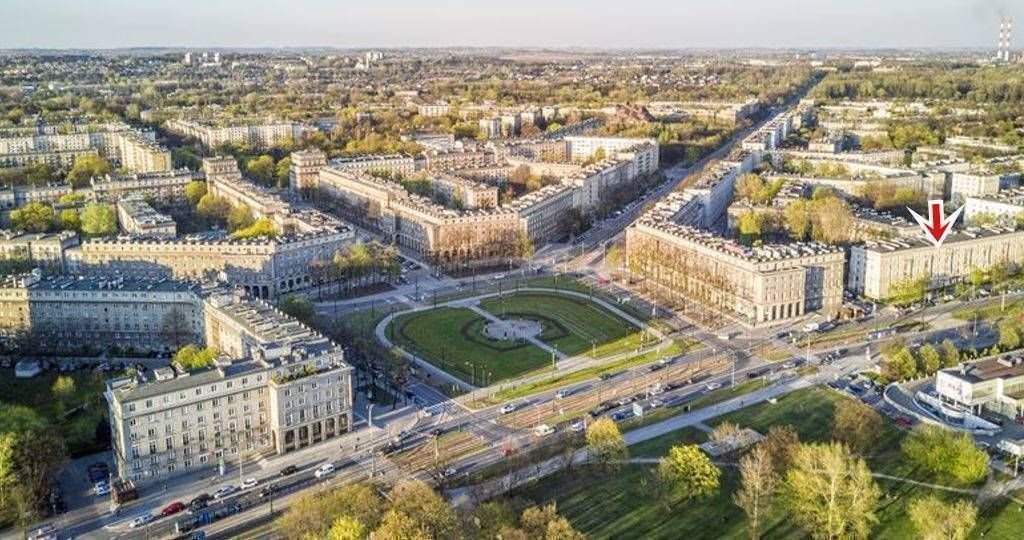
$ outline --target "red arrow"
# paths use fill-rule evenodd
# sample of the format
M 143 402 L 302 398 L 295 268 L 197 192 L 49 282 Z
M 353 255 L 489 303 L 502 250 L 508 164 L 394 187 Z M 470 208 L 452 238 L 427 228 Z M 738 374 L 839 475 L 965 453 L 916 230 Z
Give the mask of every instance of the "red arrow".
M 911 214 L 916 220 L 922 228 L 926 234 L 926 238 L 933 243 L 936 247 L 939 247 L 951 230 L 951 226 L 956 220 L 964 207 L 959 208 L 955 211 L 947 218 L 945 218 L 944 207 L 944 200 L 929 200 L 929 211 L 930 219 L 927 220 L 909 208 L 908 209 Z

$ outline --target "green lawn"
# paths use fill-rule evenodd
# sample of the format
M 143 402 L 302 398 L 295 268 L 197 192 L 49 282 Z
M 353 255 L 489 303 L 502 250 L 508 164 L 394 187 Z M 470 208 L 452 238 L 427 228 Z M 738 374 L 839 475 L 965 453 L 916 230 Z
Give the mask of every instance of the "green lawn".
M 75 456 L 89 454 L 109 448 L 109 427 L 97 429 L 107 416 L 106 404 L 102 396 L 103 388 L 103 376 L 93 372 L 75 372 L 66 374 L 75 381 L 73 394 L 62 400 L 56 399 L 51 389 L 59 373 L 49 370 L 31 379 L 15 379 L 13 369 L 1 369 L 0 374 L 0 403 L 26 406 L 36 411 L 43 419 L 52 423 L 60 429 L 66 441 L 69 455 Z
M 389 327 L 388 332 L 394 343 L 436 365 L 447 372 L 468 382 L 473 378 L 472 371 L 476 371 L 476 385 L 482 385 L 482 373 L 490 373 L 489 383 L 499 382 L 550 364 L 551 358 L 549 353 L 531 344 L 490 340 L 483 335 L 482 330 L 485 319 L 469 310 L 460 308 L 440 308 L 432 310 L 405 314 L 396 318 Z
M 633 464 L 610 472 L 594 466 L 564 472 L 515 491 L 512 495 L 535 503 L 556 502 L 559 512 L 592 538 L 655 538 L 747 538 L 745 515 L 732 503 L 731 494 L 738 488 L 738 478 L 734 468 L 723 468 L 722 487 L 712 498 L 667 509 L 654 495 L 653 465 Z M 709 421 L 712 426 L 729 421 L 764 432 L 772 425 L 790 424 L 806 442 L 829 440 L 834 406 L 839 400 L 848 398 L 824 388 L 816 387 L 794 392 L 780 398 L 776 404 L 761 403 Z M 907 514 L 908 503 L 920 497 L 933 494 L 945 500 L 955 500 L 959 495 L 891 480 L 877 479 L 884 494 L 876 513 L 880 521 L 872 530 L 872 538 L 911 538 L 916 536 Z M 867 459 L 872 470 L 925 482 L 943 483 L 912 469 L 900 458 L 899 445 L 904 433 L 890 423 Z M 980 510 L 979 523 L 972 536 L 977 537 L 984 531 L 986 538 L 1019 538 L 1024 522 L 1024 513 L 1017 504 L 1004 499 Z M 706 440 L 706 434 L 694 428 L 686 428 L 629 447 L 633 457 L 661 457 L 674 445 L 699 443 Z M 768 516 L 764 538 L 803 538 L 807 536 L 782 512 L 777 510 Z
M 482 300 L 480 307 L 501 318 L 514 318 L 519 317 L 541 321 L 545 327 L 539 338 L 564 353 L 570 355 L 590 353 L 593 346 L 600 346 L 621 340 L 638 332 L 636 327 L 605 309 L 584 299 L 545 293 L 521 292 Z M 610 349 L 621 351 L 621 346 Z M 630 344 L 627 338 L 626 347 Z

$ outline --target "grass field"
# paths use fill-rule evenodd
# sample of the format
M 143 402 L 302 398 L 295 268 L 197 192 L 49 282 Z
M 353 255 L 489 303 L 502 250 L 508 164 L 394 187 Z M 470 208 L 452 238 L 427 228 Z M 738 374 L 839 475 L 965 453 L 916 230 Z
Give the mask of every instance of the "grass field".
M 732 502 L 731 496 L 738 486 L 738 476 L 734 468 L 723 468 L 722 488 L 712 497 L 690 504 L 666 508 L 654 495 L 653 467 L 649 465 L 629 465 L 612 472 L 595 467 L 584 467 L 556 475 L 512 493 L 534 503 L 555 501 L 560 513 L 570 519 L 574 526 L 596 539 L 613 538 L 747 538 L 746 517 Z M 712 426 L 728 421 L 763 432 L 773 425 L 791 424 L 804 441 L 821 442 L 829 439 L 834 406 L 837 401 L 848 398 L 824 388 L 816 387 L 794 392 L 779 399 L 776 404 L 763 403 L 714 419 Z M 907 514 L 908 503 L 920 497 L 933 494 L 945 500 L 955 500 L 959 495 L 901 482 L 877 479 L 884 494 L 876 514 L 880 522 L 872 529 L 871 538 L 911 538 L 916 536 Z M 873 471 L 928 482 L 937 481 L 910 467 L 901 457 L 899 445 L 904 433 L 889 424 L 867 460 Z M 984 533 L 986 538 L 1018 538 L 1024 518 L 1016 503 L 1008 503 L 1004 500 L 981 510 L 974 537 Z M 706 440 L 706 434 L 693 428 L 686 428 L 630 447 L 631 457 L 661 457 L 674 445 L 698 443 Z M 767 517 L 764 538 L 805 538 L 805 534 L 782 511 L 776 510 Z
M 491 373 L 488 379 L 489 384 L 518 376 L 543 366 L 550 365 L 551 358 L 549 353 L 531 344 L 490 340 L 481 333 L 485 320 L 480 316 L 467 309 L 457 308 L 438 308 L 438 309 L 401 315 L 390 325 L 389 335 L 396 344 L 467 382 L 471 382 L 473 369 L 467 363 L 476 366 L 476 384 L 481 385 L 483 372 Z
M 602 346 L 602 351 L 623 352 L 620 347 L 612 346 L 616 342 L 623 339 L 627 349 L 635 347 L 633 334 L 640 332 L 638 328 L 603 308 L 584 299 L 553 294 L 527 292 L 489 298 L 480 302 L 480 307 L 501 318 L 512 318 L 519 317 L 541 321 L 545 327 L 539 338 L 546 343 L 569 355 L 589 353 L 592 346 Z
M 107 411 L 102 395 L 104 387 L 103 376 L 93 372 L 86 371 L 69 373 L 75 384 L 73 393 L 63 400 L 56 399 L 51 389 L 59 374 L 54 371 L 48 371 L 30 379 L 15 379 L 13 369 L 1 369 L 0 374 L 0 403 L 27 406 L 58 427 L 64 436 L 70 455 L 75 456 L 89 454 L 109 448 L 107 437 L 98 437 L 99 433 L 106 434 L 106 429 L 98 429 L 99 424 L 106 421 Z M 65 416 L 64 412 L 71 410 L 75 413 Z

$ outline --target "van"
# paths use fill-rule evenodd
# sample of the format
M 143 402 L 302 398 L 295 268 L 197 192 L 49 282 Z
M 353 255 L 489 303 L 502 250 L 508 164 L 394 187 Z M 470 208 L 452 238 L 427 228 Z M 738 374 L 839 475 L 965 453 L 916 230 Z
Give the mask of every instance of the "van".
M 333 473 L 336 469 L 332 463 L 325 463 L 316 469 L 314 475 L 318 479 Z

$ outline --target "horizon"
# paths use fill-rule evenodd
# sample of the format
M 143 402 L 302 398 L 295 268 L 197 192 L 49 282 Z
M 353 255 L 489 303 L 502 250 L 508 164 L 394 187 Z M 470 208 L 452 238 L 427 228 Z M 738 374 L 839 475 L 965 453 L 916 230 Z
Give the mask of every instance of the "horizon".
M 394 0 L 387 6 L 361 4 L 341 5 L 321 0 L 304 0 L 286 5 L 266 0 L 222 0 L 206 3 L 195 0 L 176 2 L 172 10 L 153 2 L 96 0 L 85 5 L 65 5 L 58 0 L 14 0 L 0 5 L 0 21 L 11 21 L 9 28 L 0 23 L 0 50 L 108 50 L 150 48 L 280 49 L 346 48 L 580 48 L 602 50 L 766 49 L 770 50 L 821 49 L 869 50 L 882 49 L 960 50 L 994 49 L 1000 16 L 1007 15 L 1024 22 L 1024 6 L 1005 0 L 904 0 L 900 2 L 865 0 L 858 5 L 807 0 L 785 0 L 769 5 L 751 0 L 734 0 L 717 6 L 693 0 L 671 3 L 656 0 L 638 0 L 628 4 L 606 1 L 565 0 L 555 5 L 535 0 L 526 0 L 516 5 L 481 5 L 465 0 L 442 0 L 426 5 L 406 0 Z M 1017 49 L 1024 40 L 1016 36 L 1012 45 Z

